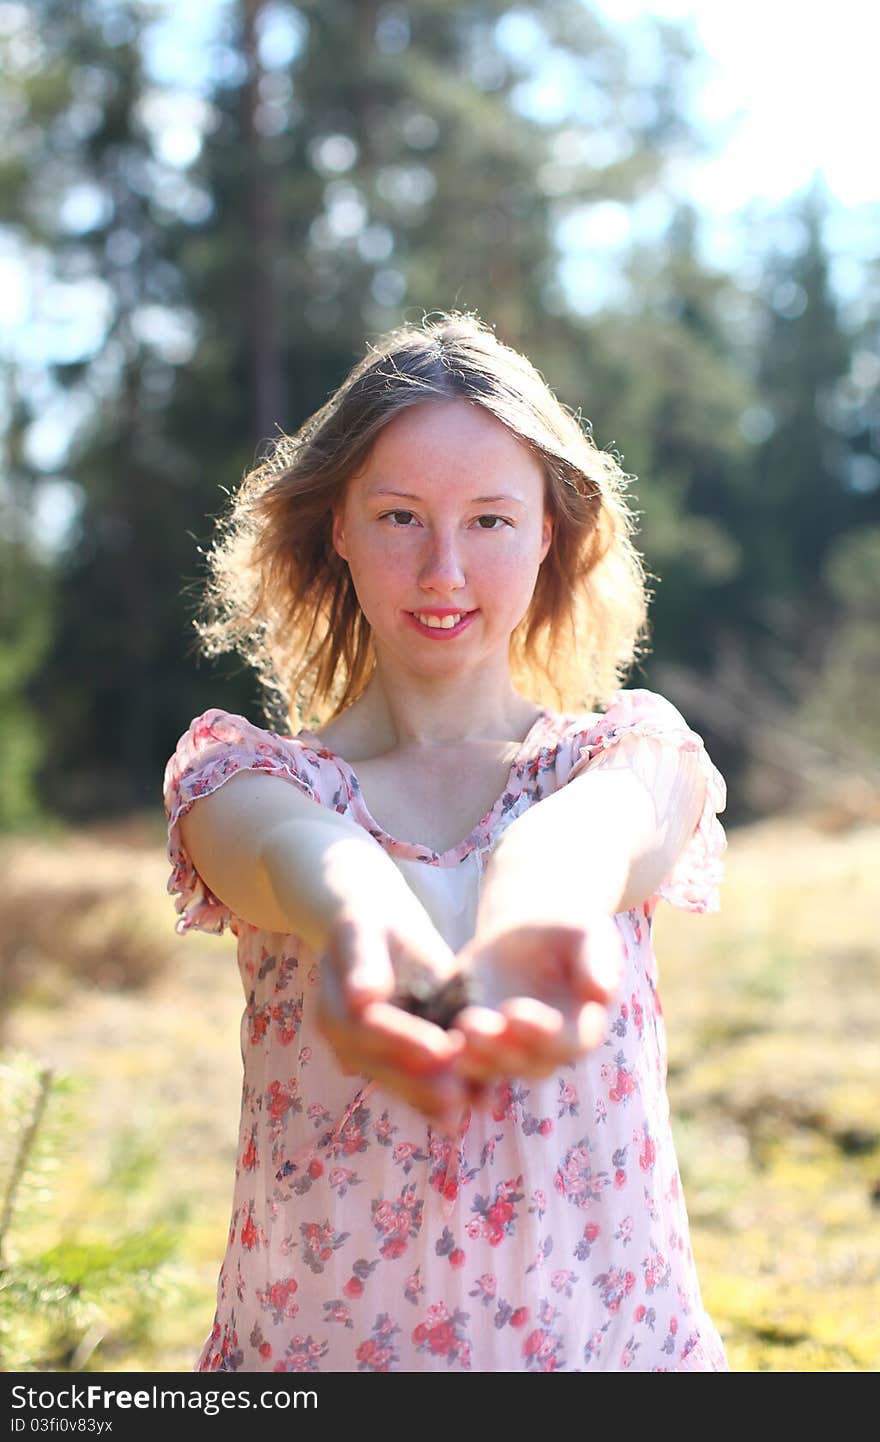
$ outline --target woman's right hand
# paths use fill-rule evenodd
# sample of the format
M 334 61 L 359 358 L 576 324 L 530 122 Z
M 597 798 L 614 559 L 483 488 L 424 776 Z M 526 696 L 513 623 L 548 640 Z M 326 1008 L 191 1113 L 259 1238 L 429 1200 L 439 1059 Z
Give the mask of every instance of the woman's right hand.
M 405 917 L 390 923 L 351 914 L 340 916 L 331 928 L 321 962 L 318 1024 L 347 1073 L 370 1077 L 394 1095 L 446 1127 L 453 1127 L 472 1099 L 472 1088 L 456 1065 L 464 1046 L 463 1037 L 409 1012 L 395 1002 L 414 974 L 431 976 L 439 985 L 456 968 L 454 955 L 427 918 Z

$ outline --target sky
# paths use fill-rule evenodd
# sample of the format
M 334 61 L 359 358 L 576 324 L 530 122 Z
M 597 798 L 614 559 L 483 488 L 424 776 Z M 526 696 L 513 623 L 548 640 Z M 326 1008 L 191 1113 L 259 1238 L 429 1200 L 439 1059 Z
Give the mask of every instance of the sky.
M 832 4 L 791 0 L 689 0 L 658 0 L 647 6 L 636 0 L 600 0 L 597 8 L 614 22 L 631 23 L 648 14 L 690 23 L 710 63 L 700 111 L 711 122 L 737 121 L 722 153 L 693 174 L 695 199 L 710 210 L 726 215 L 755 199 L 778 199 L 803 189 L 820 169 L 832 194 L 846 207 L 880 202 L 880 170 L 876 164 L 878 43 L 880 39 L 880 9 L 864 0 L 837 0 Z
M 716 141 L 707 157 L 671 171 L 666 185 L 673 195 L 692 201 L 701 218 L 701 250 L 705 261 L 748 282 L 758 276 L 769 243 L 783 250 L 798 246 L 802 233 L 781 215 L 786 202 L 820 180 L 834 204 L 824 237 L 832 259 L 832 281 L 844 305 L 864 294 L 865 268 L 880 256 L 880 171 L 875 154 L 878 125 L 876 63 L 880 42 L 880 8 L 860 0 L 838 0 L 832 5 L 790 0 L 658 0 L 592 0 L 593 8 L 616 28 L 637 32 L 646 19 L 669 19 L 688 29 L 701 56 L 701 79 L 694 94 L 694 117 Z M 592 215 L 574 225 L 579 244 L 562 268 L 577 308 L 588 311 L 618 297 L 602 295 L 602 281 L 613 274 L 613 260 L 636 226 L 643 236 L 668 221 L 670 211 L 653 198 L 643 212 L 611 204 L 596 206 Z M 578 304 L 579 295 L 596 297 L 596 304 Z

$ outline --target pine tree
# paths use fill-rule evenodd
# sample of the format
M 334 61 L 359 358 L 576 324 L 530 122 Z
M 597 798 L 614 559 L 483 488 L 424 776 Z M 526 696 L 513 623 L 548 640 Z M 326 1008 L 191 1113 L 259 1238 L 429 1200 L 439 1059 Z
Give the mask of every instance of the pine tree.
M 830 259 L 822 232 L 829 207 L 820 187 L 815 186 L 793 207 L 792 218 L 801 228 L 803 242 L 795 254 L 773 254 L 768 260 L 762 289 L 763 321 L 757 375 L 759 398 L 768 415 L 768 435 L 756 449 L 746 549 L 750 623 L 766 636 L 762 665 L 796 690 L 791 662 L 809 669 L 822 653 L 835 604 L 826 565 L 839 541 L 863 524 L 877 524 L 880 514 L 880 490 L 860 491 L 851 486 L 854 442 L 841 401 L 849 379 L 855 340 L 845 324 L 830 280 Z

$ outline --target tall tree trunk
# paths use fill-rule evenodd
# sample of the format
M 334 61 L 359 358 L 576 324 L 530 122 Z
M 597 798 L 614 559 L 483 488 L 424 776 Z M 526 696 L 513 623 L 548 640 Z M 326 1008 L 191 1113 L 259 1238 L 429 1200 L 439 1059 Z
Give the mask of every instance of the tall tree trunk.
M 282 240 L 279 205 L 272 168 L 267 164 L 265 140 L 258 127 L 257 114 L 260 103 L 259 85 L 263 72 L 259 58 L 257 29 L 264 0 L 241 0 L 243 50 L 247 64 L 247 77 L 242 92 L 241 126 L 246 166 L 246 190 L 247 264 L 243 276 L 242 304 L 243 326 L 247 339 L 253 437 L 258 442 L 276 433 L 276 426 L 283 421 L 284 405 L 280 332 L 281 298 L 276 275 Z

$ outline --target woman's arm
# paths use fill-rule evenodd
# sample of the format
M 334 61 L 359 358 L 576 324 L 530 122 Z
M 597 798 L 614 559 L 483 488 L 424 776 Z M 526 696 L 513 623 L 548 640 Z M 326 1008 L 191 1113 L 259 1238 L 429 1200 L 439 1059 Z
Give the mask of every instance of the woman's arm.
M 299 936 L 321 955 L 320 1024 L 347 1073 L 370 1077 L 428 1115 L 444 1118 L 466 1101 L 467 1085 L 450 1065 L 461 1053 L 462 1039 L 395 1005 L 400 975 L 430 975 L 441 981 L 455 968 L 454 956 L 392 860 L 362 827 L 325 808 L 276 777 L 242 771 L 213 793 L 197 800 L 180 822 L 182 838 L 195 867 L 213 893 L 241 918 L 260 928 Z
M 499 842 L 488 866 L 473 939 L 459 956 L 472 1002 L 454 1022 L 467 1040 L 462 1066 L 475 1082 L 485 1082 L 501 1072 L 541 1077 L 599 1044 L 607 1032 L 607 1006 L 617 991 L 622 957 L 620 933 L 612 917 L 643 902 L 665 880 L 697 824 L 704 802 L 705 785 L 698 757 L 637 737 L 625 739 L 581 774 L 512 823 Z
M 331 930 L 345 911 L 368 909 L 371 915 L 405 916 L 409 922 L 430 926 L 428 915 L 390 858 L 368 832 L 345 817 L 316 803 L 280 779 L 250 771 L 238 773 L 212 794 L 198 799 L 180 820 L 182 838 L 197 870 L 213 893 L 244 920 L 264 930 L 297 934 L 318 952 L 325 948 Z
M 668 875 L 696 826 L 704 806 L 706 784 L 698 755 L 665 747 L 660 741 L 627 737 L 564 786 L 515 820 L 503 835 L 490 861 L 478 910 L 476 936 L 484 936 L 519 925 L 539 922 L 576 923 L 593 912 L 611 916 L 644 903 Z

